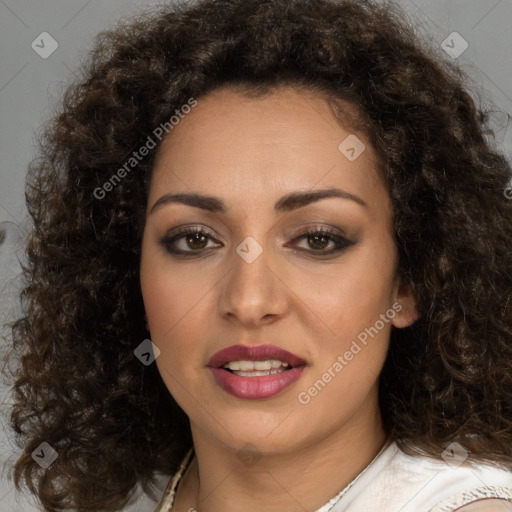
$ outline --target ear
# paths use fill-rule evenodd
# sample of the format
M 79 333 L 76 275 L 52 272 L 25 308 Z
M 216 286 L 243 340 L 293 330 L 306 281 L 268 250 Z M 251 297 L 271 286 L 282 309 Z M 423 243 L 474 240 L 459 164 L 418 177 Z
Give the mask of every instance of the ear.
M 417 303 L 410 286 L 401 282 L 400 278 L 397 278 L 393 292 L 393 308 L 396 312 L 396 313 L 392 320 L 393 325 L 398 328 L 402 328 L 407 327 L 413 324 L 419 316 L 417 312 Z

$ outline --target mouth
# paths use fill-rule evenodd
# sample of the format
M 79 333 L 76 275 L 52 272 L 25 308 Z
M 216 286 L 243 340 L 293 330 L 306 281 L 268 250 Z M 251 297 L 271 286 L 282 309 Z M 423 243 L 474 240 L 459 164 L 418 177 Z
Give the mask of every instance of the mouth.
M 274 359 L 268 359 L 266 360 L 259 360 L 255 361 L 249 360 L 243 360 L 231 361 L 223 365 L 222 368 L 237 376 L 244 377 L 258 377 L 272 375 L 285 371 L 290 371 L 293 367 L 286 362 Z
M 242 345 L 235 345 L 219 351 L 213 356 L 208 364 L 217 382 L 224 391 L 240 398 L 268 398 L 277 394 L 284 390 L 299 378 L 307 364 L 303 359 L 281 348 L 271 345 L 248 346 Z
M 216 368 L 222 368 L 235 374 L 242 372 L 249 373 L 253 375 L 258 372 L 270 372 L 265 375 L 278 373 L 282 371 L 286 371 L 298 366 L 306 365 L 306 361 L 295 355 L 285 350 L 273 345 L 260 345 L 254 346 L 238 345 L 234 345 L 221 350 L 213 355 L 208 364 L 209 367 Z

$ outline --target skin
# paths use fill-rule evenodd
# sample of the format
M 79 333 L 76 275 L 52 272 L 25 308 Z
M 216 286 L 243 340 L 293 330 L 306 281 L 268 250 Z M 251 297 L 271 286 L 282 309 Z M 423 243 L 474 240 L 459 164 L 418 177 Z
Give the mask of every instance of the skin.
M 481 500 L 457 509 L 458 512 L 505 512 L 512 511 L 512 504 L 503 500 L 495 499 L 484 499 L 486 500 Z
M 196 454 L 179 487 L 173 511 L 181 512 L 193 507 L 202 512 L 316 510 L 335 495 L 366 467 L 386 442 L 378 404 L 378 377 L 387 354 L 391 325 L 401 329 L 416 320 L 414 298 L 396 275 L 397 255 L 392 233 L 392 207 L 386 188 L 378 174 L 375 154 L 362 133 L 355 134 L 367 147 L 354 161 L 349 161 L 337 147 L 352 131 L 338 122 L 322 96 L 314 92 L 283 87 L 261 98 L 249 98 L 228 87 L 210 93 L 173 129 L 158 151 L 150 186 L 140 269 L 141 288 L 153 343 L 162 351 L 155 362 L 168 389 L 189 417 Z M 228 394 L 216 384 L 206 364 L 218 350 L 239 343 L 249 345 L 274 344 L 296 354 L 308 363 L 300 379 L 275 397 L 259 400 L 240 399 Z M 297 401 L 298 394 L 308 390 L 351 345 L 352 341 L 398 302 L 403 307 L 306 406 Z M 274 204 L 285 194 L 336 187 L 363 200 L 366 207 L 351 199 L 326 198 L 289 212 L 275 213 Z M 165 194 L 192 192 L 219 197 L 226 205 L 227 213 L 213 213 L 188 205 L 167 202 L 151 212 L 156 201 Z M 200 243 L 182 238 L 174 244 L 193 256 L 179 258 L 169 253 L 161 241 L 167 233 L 188 224 L 205 228 L 212 237 Z M 328 257 L 315 254 L 315 250 L 327 252 L 337 245 L 329 239 L 316 243 L 301 235 L 309 229 L 330 226 L 356 243 Z M 264 251 L 254 262 L 248 264 L 235 250 L 248 235 L 254 238 Z

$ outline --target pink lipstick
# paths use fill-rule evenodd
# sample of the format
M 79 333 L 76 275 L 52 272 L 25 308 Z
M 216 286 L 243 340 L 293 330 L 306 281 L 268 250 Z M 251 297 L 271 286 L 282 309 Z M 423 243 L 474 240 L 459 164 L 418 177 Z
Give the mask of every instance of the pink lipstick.
M 306 366 L 306 362 L 297 356 L 276 346 L 270 345 L 247 346 L 243 345 L 234 345 L 217 352 L 211 359 L 208 364 L 218 385 L 225 391 L 238 398 L 253 399 L 260 399 L 269 398 L 282 392 L 298 379 Z

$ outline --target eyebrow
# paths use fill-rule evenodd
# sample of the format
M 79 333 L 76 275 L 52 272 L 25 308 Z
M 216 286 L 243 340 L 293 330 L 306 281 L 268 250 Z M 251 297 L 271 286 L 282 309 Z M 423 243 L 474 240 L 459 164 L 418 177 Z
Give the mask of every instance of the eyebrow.
M 355 195 L 336 188 L 330 188 L 321 190 L 301 192 L 293 192 L 282 197 L 275 203 L 274 207 L 275 213 L 287 212 L 304 207 L 320 200 L 327 198 L 339 198 L 353 201 L 366 208 L 369 206 L 361 198 Z M 150 214 L 164 205 L 171 203 L 177 203 L 202 209 L 214 213 L 226 214 L 228 210 L 225 204 L 219 197 L 204 195 L 197 193 L 178 193 L 176 194 L 166 194 L 160 197 L 151 207 Z

